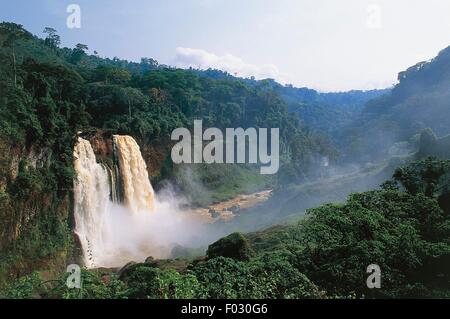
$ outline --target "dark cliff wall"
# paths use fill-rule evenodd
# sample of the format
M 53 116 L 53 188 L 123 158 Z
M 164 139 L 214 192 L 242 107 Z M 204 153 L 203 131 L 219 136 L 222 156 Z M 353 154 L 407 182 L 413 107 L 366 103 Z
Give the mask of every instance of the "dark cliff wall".
M 72 196 L 71 189 L 62 190 L 57 188 L 49 179 L 53 178 L 52 164 L 54 160 L 51 150 L 44 147 L 33 147 L 28 148 L 2 144 L 0 155 L 0 230 L 0 285 L 36 270 L 43 270 L 49 274 L 53 272 L 60 271 L 69 263 L 77 261 L 77 255 L 75 241 L 70 230 L 72 223 Z

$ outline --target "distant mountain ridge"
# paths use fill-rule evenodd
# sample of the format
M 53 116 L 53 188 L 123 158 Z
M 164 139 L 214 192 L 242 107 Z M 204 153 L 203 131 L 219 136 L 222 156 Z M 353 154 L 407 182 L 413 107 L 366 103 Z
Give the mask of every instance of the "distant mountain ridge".
M 316 90 L 305 87 L 296 87 L 292 85 L 283 85 L 277 82 L 273 79 L 255 80 L 254 78 L 238 78 L 246 83 L 256 87 L 265 86 L 270 88 L 279 94 L 288 106 L 288 111 L 298 114 L 299 118 L 309 129 L 331 135 L 335 132 L 343 128 L 357 118 L 363 110 L 367 102 L 390 93 L 392 88 L 367 90 L 352 90 L 344 92 L 320 92 Z M 212 69 L 204 70 L 192 70 L 201 76 L 216 79 L 237 78 L 232 75 L 224 71 Z
M 343 129 L 338 138 L 345 149 L 346 156 L 355 160 L 370 161 L 386 158 L 389 148 L 394 144 L 401 141 L 412 141 L 416 135 L 425 129 L 430 128 L 439 136 L 450 134 L 450 46 L 440 52 L 437 57 L 427 62 L 421 62 L 398 74 L 399 83 L 389 93 L 368 101 L 360 116 L 349 125 Z

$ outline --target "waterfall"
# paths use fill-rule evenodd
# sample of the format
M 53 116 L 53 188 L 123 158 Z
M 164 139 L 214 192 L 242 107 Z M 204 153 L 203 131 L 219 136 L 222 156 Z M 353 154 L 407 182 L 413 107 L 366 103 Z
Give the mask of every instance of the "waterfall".
M 139 146 L 133 138 L 129 136 L 114 135 L 113 138 L 114 145 L 117 155 L 119 169 L 124 203 L 133 213 L 146 212 L 151 212 L 154 208 L 154 192 L 149 180 L 146 164 L 142 157 Z
M 110 196 L 109 179 L 108 172 L 104 166 L 96 162 L 96 158 L 90 143 L 82 138 L 78 138 L 78 142 L 75 146 L 74 151 L 74 166 L 77 176 L 74 182 L 74 202 L 75 232 L 78 236 L 82 246 L 85 265 L 91 268 L 96 266 L 95 256 L 100 255 L 105 248 L 105 243 L 108 239 L 108 234 L 105 222 L 107 216 Z
M 154 192 L 149 180 L 146 164 L 143 159 L 138 145 L 132 137 L 114 135 L 113 139 L 114 153 L 114 163 L 112 167 L 98 163 L 92 147 L 89 141 L 79 137 L 74 149 L 74 168 L 77 175 L 74 181 L 74 202 L 75 232 L 78 236 L 82 247 L 84 263 L 87 268 L 120 266 L 131 260 L 142 260 L 149 256 L 165 256 L 166 251 L 157 242 L 160 237 L 156 234 L 163 227 L 161 215 L 149 213 L 154 211 Z
M 118 203 L 121 201 L 120 198 L 119 186 L 120 182 L 117 180 L 119 179 L 117 167 L 118 166 L 114 165 L 113 169 L 107 166 L 106 167 L 109 177 L 109 182 L 111 189 L 111 194 L 110 198 L 113 203 Z

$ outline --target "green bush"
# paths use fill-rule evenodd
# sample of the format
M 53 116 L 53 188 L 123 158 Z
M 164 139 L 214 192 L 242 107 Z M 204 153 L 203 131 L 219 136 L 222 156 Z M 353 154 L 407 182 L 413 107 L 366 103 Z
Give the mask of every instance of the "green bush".
M 320 298 L 321 295 L 315 285 L 311 282 L 290 263 L 280 255 L 274 254 L 264 255 L 248 262 L 237 261 L 229 258 L 221 257 L 214 258 L 198 264 L 192 269 L 203 289 L 203 295 L 207 298 L 265 298 Z
M 128 286 L 126 293 L 127 297 L 131 298 L 150 299 L 169 299 L 174 298 L 181 299 L 196 298 L 200 297 L 199 293 L 200 289 L 199 285 L 195 276 L 190 273 L 181 274 L 173 269 L 167 269 L 163 270 L 144 264 L 136 264 L 129 267 L 121 277 L 121 280 Z
M 69 274 L 65 273 L 60 276 L 56 282 L 49 283 L 50 285 L 44 297 L 49 298 L 78 299 L 122 299 L 127 297 L 125 284 L 119 280 L 116 274 L 102 274 L 98 272 L 81 269 L 81 281 L 80 288 L 71 288 L 67 287 L 67 279 Z
M 43 282 L 39 273 L 35 272 L 30 275 L 22 277 L 12 284 L 8 286 L 2 291 L 0 291 L 0 298 L 11 299 L 29 299 L 37 297 L 39 292 L 42 288 Z

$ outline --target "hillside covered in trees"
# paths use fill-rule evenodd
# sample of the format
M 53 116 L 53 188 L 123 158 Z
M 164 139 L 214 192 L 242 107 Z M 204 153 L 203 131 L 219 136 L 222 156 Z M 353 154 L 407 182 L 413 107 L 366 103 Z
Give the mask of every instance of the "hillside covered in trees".
M 419 63 L 398 74 L 399 83 L 393 88 L 391 92 L 368 102 L 358 118 L 342 130 L 338 137 L 347 159 L 351 158 L 355 160 L 372 161 L 387 157 L 391 147 L 398 143 L 402 143 L 416 149 L 418 145 L 418 134 L 425 129 L 431 129 L 439 138 L 450 134 L 449 118 L 450 102 L 449 96 L 450 66 L 450 49 L 446 48 L 439 53 L 437 57 L 429 61 Z
M 298 223 L 272 227 L 265 230 L 246 234 L 234 233 L 210 245 L 206 252 L 206 256 L 192 260 L 188 259 L 156 260 L 149 258 L 143 263 L 130 263 L 118 272 L 104 270 L 82 271 L 83 288 L 75 290 L 65 287 L 66 275 L 62 275 L 58 280 L 47 282 L 36 272 L 9 286 L 3 293 L 4 298 L 29 298 L 37 296 L 48 298 L 362 298 L 449 298 L 450 276 L 448 269 L 450 261 L 450 186 L 448 177 L 450 173 L 450 162 L 428 159 L 397 169 L 392 179 L 383 184 L 381 189 L 352 195 L 344 205 L 328 204 L 308 211 L 307 217 Z M 365 267 L 375 262 L 383 269 L 382 289 L 367 289 Z
M 305 130 L 297 118 L 289 113 L 285 102 L 276 92 L 264 86 L 251 86 L 238 78 L 217 79 L 201 76 L 192 71 L 159 66 L 153 59 L 143 59 L 139 64 L 116 59 L 105 59 L 86 54 L 88 47 L 80 43 L 73 49 L 59 48 L 60 39 L 55 30 L 46 27 L 46 39 L 41 39 L 31 34 L 19 25 L 5 22 L 0 25 L 0 70 L 1 74 L 0 127 L 1 166 L 0 173 L 0 202 L 2 218 L 2 231 L 0 246 L 2 250 L 1 278 L 11 278 L 27 272 L 41 262 L 53 262 L 54 256 L 64 252 L 63 258 L 71 258 L 73 245 L 70 230 L 73 225 L 70 209 L 71 191 L 75 175 L 72 166 L 73 156 L 72 151 L 77 133 L 81 132 L 88 137 L 124 134 L 133 136 L 143 148 L 153 152 L 148 158 L 152 180 L 172 179 L 187 193 L 191 188 L 189 184 L 183 189 L 183 181 L 176 173 L 170 159 L 170 132 L 177 127 L 192 127 L 194 119 L 202 119 L 205 126 L 225 127 L 279 127 L 282 159 L 281 171 L 289 170 L 289 178 L 296 180 L 308 178 L 309 167 L 316 165 L 314 159 L 328 154 L 332 149 L 328 144 Z M 247 182 L 251 188 L 266 188 L 268 181 L 259 179 L 256 169 L 238 166 L 225 170 L 220 166 L 215 169 L 210 167 L 197 178 L 214 194 L 214 188 L 221 187 L 220 192 L 231 196 L 240 191 L 246 191 L 240 183 Z M 230 185 L 231 189 L 224 189 L 222 185 Z
M 46 28 L 43 40 L 17 24 L 4 22 L 0 26 L 0 283 L 0 297 L 11 298 L 346 298 L 450 297 L 450 210 L 450 165 L 446 148 L 448 144 L 448 95 L 449 55 L 446 48 L 434 61 L 419 64 L 400 74 L 399 84 L 392 89 L 335 93 L 320 93 L 313 90 L 280 85 L 274 81 L 237 78 L 217 70 L 185 70 L 162 65 L 150 58 L 143 58 L 139 63 L 88 54 L 88 45 L 79 44 L 73 49 L 60 47 L 60 39 L 55 29 Z M 130 263 L 119 269 L 82 269 L 83 289 L 67 290 L 65 266 L 80 261 L 80 244 L 74 235 L 73 184 L 75 178 L 73 149 L 77 136 L 81 135 L 92 143 L 99 161 L 107 161 L 108 141 L 114 134 L 131 135 L 138 143 L 156 189 L 168 182 L 195 206 L 202 206 L 240 194 L 263 189 L 273 189 L 272 199 L 264 206 L 259 206 L 219 229 L 228 235 L 204 248 L 185 247 L 172 259 L 157 260 L 150 256 L 144 263 Z M 262 177 L 255 165 L 173 165 L 170 156 L 170 133 L 177 127 L 192 128 L 194 119 L 202 119 L 205 127 L 280 127 L 280 170 L 273 178 Z M 383 270 L 383 289 L 371 290 L 366 287 L 366 267 L 375 262 Z M 393 145 L 408 150 L 390 160 Z M 358 162 L 358 169 L 336 166 Z

